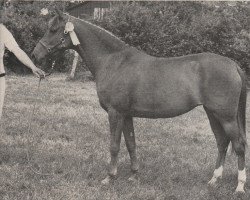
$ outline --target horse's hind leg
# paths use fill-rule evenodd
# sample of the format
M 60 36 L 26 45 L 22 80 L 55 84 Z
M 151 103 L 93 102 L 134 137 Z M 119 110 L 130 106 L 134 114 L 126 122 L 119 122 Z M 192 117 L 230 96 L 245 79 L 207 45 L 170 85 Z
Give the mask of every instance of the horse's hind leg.
M 133 120 L 132 117 L 126 117 L 124 123 L 124 125 L 123 132 L 126 144 L 127 149 L 129 153 L 131 161 L 131 170 L 133 174 L 132 175 L 129 179 L 129 180 L 133 181 L 135 178 L 139 168 L 139 165 L 137 160 L 136 151 L 135 133 L 134 132 Z
M 209 183 L 213 185 L 222 174 L 223 165 L 224 163 L 228 145 L 230 141 L 232 142 L 232 146 L 238 158 L 238 185 L 236 189 L 237 194 L 238 193 L 244 193 L 244 186 L 246 181 L 245 160 L 245 143 L 244 138 L 242 138 L 240 131 L 241 124 L 240 120 L 237 120 L 237 117 L 228 117 L 216 115 L 216 116 L 211 112 L 206 109 L 205 109 L 208 115 L 212 129 L 215 134 L 216 139 L 219 152 L 216 164 L 216 168 L 213 176 Z
M 245 143 L 246 143 L 240 134 L 240 125 L 237 119 L 234 119 L 230 120 L 224 121 L 223 120 L 222 125 L 227 135 L 229 136 L 232 143 L 233 150 L 234 150 L 238 158 L 238 185 L 235 192 L 240 193 L 244 193 L 244 187 L 246 180 L 245 161 Z
M 226 134 L 219 120 L 215 117 L 213 113 L 206 108 L 204 107 L 205 110 L 207 114 L 211 127 L 216 139 L 218 151 L 218 155 L 217 157 L 215 169 L 213 175 L 213 176 L 209 182 L 208 183 L 209 185 L 214 186 L 216 183 L 218 179 L 222 177 L 223 168 L 225 161 L 226 154 L 227 152 L 227 148 L 230 141 L 229 137 Z

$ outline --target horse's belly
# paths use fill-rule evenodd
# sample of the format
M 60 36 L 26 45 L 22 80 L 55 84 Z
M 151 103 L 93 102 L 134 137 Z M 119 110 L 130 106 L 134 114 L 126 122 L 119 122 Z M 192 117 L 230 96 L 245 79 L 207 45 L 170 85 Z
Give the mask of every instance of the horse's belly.
M 170 111 L 168 112 L 164 111 L 166 112 L 158 111 L 160 112 L 145 110 L 135 110 L 131 111 L 131 116 L 135 117 L 144 118 L 149 118 L 153 119 L 162 118 L 170 118 L 178 116 L 184 114 L 188 112 L 197 106 L 192 106 L 194 107 L 184 110 L 182 110 L 178 112 L 176 111 L 172 112 Z
M 169 118 L 181 115 L 191 110 L 197 106 L 201 104 L 200 103 L 191 99 L 179 99 L 168 101 L 166 98 L 165 101 L 149 101 L 145 102 L 145 101 L 138 102 L 132 106 L 130 111 L 131 115 L 135 117 L 148 118 Z

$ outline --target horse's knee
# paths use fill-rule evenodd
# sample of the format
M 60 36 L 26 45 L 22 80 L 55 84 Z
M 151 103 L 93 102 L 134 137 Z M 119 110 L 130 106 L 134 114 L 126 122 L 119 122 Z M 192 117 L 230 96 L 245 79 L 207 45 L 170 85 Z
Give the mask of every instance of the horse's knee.
M 220 140 L 219 142 L 217 138 L 217 143 L 218 151 L 221 153 L 223 153 L 227 152 L 228 147 L 229 143 L 230 140 L 228 138 L 224 139 L 223 137 L 223 142 L 221 138 L 221 142 Z
M 113 144 L 112 146 L 111 144 L 110 151 L 110 152 L 112 156 L 117 156 L 118 152 L 119 154 L 120 146 L 119 145 Z
M 129 144 L 131 145 L 127 145 L 127 149 L 129 153 L 129 154 L 134 153 L 136 148 L 135 144 Z

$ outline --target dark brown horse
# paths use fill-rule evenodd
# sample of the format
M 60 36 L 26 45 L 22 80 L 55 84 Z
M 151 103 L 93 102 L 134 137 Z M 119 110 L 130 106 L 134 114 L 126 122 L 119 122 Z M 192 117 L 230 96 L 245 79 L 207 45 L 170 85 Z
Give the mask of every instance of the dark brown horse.
M 244 74 L 237 64 L 230 59 L 222 56 L 210 53 L 204 53 L 172 58 L 156 58 L 127 45 L 119 39 L 107 31 L 86 21 L 58 12 L 58 15 L 52 18 L 49 24 L 49 29 L 34 49 L 33 55 L 36 60 L 40 61 L 48 55 L 63 50 L 71 48 L 75 50 L 83 57 L 96 80 L 97 92 L 101 106 L 108 114 L 110 126 L 110 148 L 111 158 L 108 176 L 101 183 L 108 183 L 117 173 L 117 169 L 118 153 L 120 148 L 121 134 L 124 134 L 126 144 L 131 160 L 131 167 L 133 174 L 130 178 L 134 178 L 139 166 L 136 154 L 136 149 L 135 136 L 133 124 L 133 117 L 150 118 L 168 118 L 180 115 L 187 112 L 202 104 L 206 112 L 216 139 L 218 148 L 218 157 L 216 163 L 216 167 L 212 178 L 208 183 L 214 185 L 219 178 L 221 178 L 228 145 L 230 140 L 238 158 L 238 185 L 235 192 L 244 192 L 244 185 L 246 181 L 245 160 L 246 133 L 245 124 L 246 98 L 246 86 Z M 74 32 L 81 43 L 74 46 L 72 42 L 72 36 L 65 28 L 66 22 L 71 22 L 71 33 Z

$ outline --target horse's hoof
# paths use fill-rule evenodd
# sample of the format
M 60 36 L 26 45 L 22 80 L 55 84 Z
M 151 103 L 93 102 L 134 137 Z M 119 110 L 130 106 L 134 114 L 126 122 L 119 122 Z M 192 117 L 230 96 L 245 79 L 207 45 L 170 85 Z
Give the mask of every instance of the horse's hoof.
M 217 180 L 212 178 L 208 183 L 209 186 L 212 187 L 216 187 L 217 185 Z
M 245 194 L 244 187 L 244 183 L 240 182 L 239 182 L 235 191 L 234 194 L 239 195 L 244 195 Z
M 137 182 L 138 180 L 138 175 L 136 174 L 134 174 L 132 175 L 128 178 L 129 183 L 130 182 Z
M 245 193 L 244 189 L 243 191 L 235 191 L 234 194 L 235 198 L 236 196 L 236 199 L 240 199 L 244 198 L 245 194 Z
M 111 180 L 111 178 L 112 177 L 108 176 L 106 178 L 101 181 L 102 186 L 103 185 L 107 185 L 110 184 Z
M 244 189 L 239 189 L 237 187 L 234 193 L 234 195 L 239 196 L 245 195 L 245 193 Z

